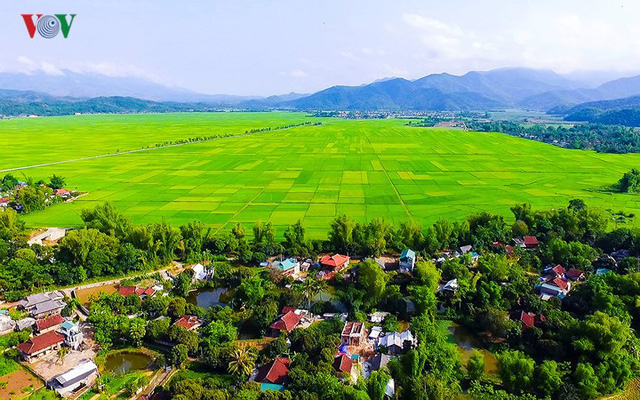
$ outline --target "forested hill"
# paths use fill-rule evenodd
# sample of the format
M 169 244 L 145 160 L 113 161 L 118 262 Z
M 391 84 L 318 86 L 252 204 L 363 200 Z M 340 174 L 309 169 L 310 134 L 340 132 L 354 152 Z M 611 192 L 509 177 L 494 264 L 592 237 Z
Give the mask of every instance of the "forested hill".
M 564 119 L 570 121 L 584 121 L 603 124 L 614 125 L 620 125 L 634 127 L 640 127 L 640 96 L 634 96 L 625 98 L 613 100 L 591 102 L 585 103 L 566 109 L 560 107 L 552 109 L 548 112 L 565 115 Z
M 64 97 L 57 97 L 35 92 L 27 91 L 0 90 L 0 116 L 9 116 L 34 115 L 43 116 L 72 115 L 76 113 L 149 113 L 198 111 L 212 111 L 216 110 L 215 106 L 199 103 L 157 102 L 129 97 L 100 97 L 88 99 L 79 99 Z

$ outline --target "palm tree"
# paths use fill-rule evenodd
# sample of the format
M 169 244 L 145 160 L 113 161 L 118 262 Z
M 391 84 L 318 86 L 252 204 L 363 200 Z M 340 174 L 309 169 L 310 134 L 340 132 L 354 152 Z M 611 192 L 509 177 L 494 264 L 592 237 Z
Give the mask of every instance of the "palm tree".
M 302 284 L 301 289 L 307 299 L 308 307 L 309 309 L 311 306 L 311 299 L 315 297 L 319 293 L 325 290 L 328 286 L 326 281 L 313 278 L 307 278 Z
M 60 347 L 57 353 L 57 359 L 56 363 L 62 364 L 64 363 L 64 359 L 68 353 L 69 349 L 70 348 L 66 347 L 62 346 L 64 347 Z
M 242 348 L 236 348 L 232 354 L 233 361 L 230 362 L 228 366 L 228 371 L 233 375 L 237 377 L 246 377 L 250 375 L 255 367 L 256 354 L 250 350 Z

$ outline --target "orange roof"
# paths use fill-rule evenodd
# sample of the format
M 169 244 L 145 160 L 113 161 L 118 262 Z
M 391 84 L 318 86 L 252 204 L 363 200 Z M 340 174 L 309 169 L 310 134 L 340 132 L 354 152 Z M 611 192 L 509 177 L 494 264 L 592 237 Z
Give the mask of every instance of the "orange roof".
M 32 355 L 57 344 L 64 342 L 64 336 L 59 333 L 54 331 L 51 331 L 46 333 L 32 338 L 26 342 L 19 345 L 17 347 L 19 350 L 28 355 Z
M 301 317 L 293 312 L 294 311 L 289 311 L 273 323 L 271 324 L 270 328 L 276 330 L 280 331 L 284 330 L 289 333 L 300 323 Z
M 320 261 L 322 265 L 330 267 L 335 269 L 336 268 L 340 268 L 350 260 L 350 257 L 338 254 L 336 254 L 332 256 L 326 255 Z
M 335 357 L 333 365 L 335 369 L 339 372 L 342 372 L 351 373 L 352 368 L 353 364 L 353 360 L 351 358 L 344 354 L 340 354 Z
M 128 297 L 134 294 L 141 296 L 143 295 L 152 296 L 155 294 L 155 290 L 153 288 L 149 288 L 145 289 L 141 287 L 135 286 L 120 286 L 118 289 L 118 293 L 124 297 Z
M 185 315 L 175 322 L 175 325 L 181 326 L 187 329 L 188 330 L 194 329 L 200 325 L 201 325 L 201 323 L 200 319 L 196 316 Z
M 267 364 L 260 368 L 257 375 L 255 379 L 258 382 L 264 383 L 279 384 L 283 384 L 285 381 L 289 372 L 289 368 L 290 360 L 287 358 L 276 358 L 272 363 Z

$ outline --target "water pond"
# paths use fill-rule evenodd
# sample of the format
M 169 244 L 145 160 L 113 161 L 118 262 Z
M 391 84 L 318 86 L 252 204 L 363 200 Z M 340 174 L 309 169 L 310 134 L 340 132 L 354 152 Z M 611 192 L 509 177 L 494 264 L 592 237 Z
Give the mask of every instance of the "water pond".
M 206 308 L 210 308 L 217 305 L 223 306 L 227 304 L 226 302 L 229 295 L 229 288 L 212 288 L 206 287 L 193 291 L 189 293 L 186 299 L 188 303 L 201 307 Z
M 125 352 L 120 352 L 108 355 L 107 354 L 105 365 L 105 370 L 118 374 L 119 373 L 125 373 L 131 371 L 147 369 L 153 361 L 152 357 L 143 353 Z

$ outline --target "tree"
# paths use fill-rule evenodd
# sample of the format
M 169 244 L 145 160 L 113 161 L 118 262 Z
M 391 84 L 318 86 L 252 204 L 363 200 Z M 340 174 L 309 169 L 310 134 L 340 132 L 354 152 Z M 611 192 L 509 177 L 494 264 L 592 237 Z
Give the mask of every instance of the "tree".
M 562 374 L 558 368 L 558 364 L 554 361 L 546 360 L 536 367 L 534 377 L 536 389 L 545 397 L 551 397 L 563 384 Z
M 597 397 L 599 393 L 597 389 L 599 381 L 592 366 L 586 363 L 578 363 L 575 370 L 573 374 L 573 379 L 581 394 L 585 399 L 592 399 Z
M 382 371 L 373 371 L 370 376 L 367 382 L 367 393 L 371 400 L 385 400 L 385 395 L 386 387 L 388 383 L 391 378 L 388 374 Z
M 624 174 L 622 178 L 618 181 L 615 187 L 619 192 L 626 193 L 636 193 L 640 192 L 640 171 L 634 168 Z
M 322 292 L 327 289 L 328 285 L 324 280 L 317 279 L 312 277 L 308 277 L 300 286 L 302 292 L 307 300 L 307 308 L 311 308 L 311 300 L 318 294 Z
M 180 318 L 185 315 L 186 311 L 186 306 L 187 304 L 185 299 L 180 297 L 172 299 L 167 308 L 167 313 L 173 320 Z
M 135 318 L 130 321 L 129 325 L 128 338 L 131 343 L 134 347 L 139 347 L 141 344 L 144 337 L 146 333 L 146 327 L 145 320 L 140 318 Z
M 50 178 L 49 187 L 55 190 L 64 188 L 65 184 L 65 178 L 53 174 Z
M 359 265 L 358 270 L 358 282 L 359 284 L 367 294 L 366 303 L 373 305 L 379 303 L 386 287 L 387 277 L 379 264 L 373 260 L 369 259 Z
M 441 279 L 441 273 L 436 266 L 432 261 L 428 260 L 429 261 L 419 261 L 415 264 L 414 271 L 419 280 L 422 285 L 425 285 L 435 291 L 437 288 Z
M 186 345 L 182 344 L 178 344 L 172 348 L 171 353 L 171 359 L 172 365 L 176 366 L 181 369 L 188 357 L 188 349 Z
M 524 392 L 529 390 L 533 381 L 533 376 L 535 368 L 535 362 L 523 353 L 519 351 L 506 351 L 498 355 L 498 365 L 500 373 L 504 386 L 510 391 L 514 393 Z
M 64 360 L 69 351 L 69 348 L 65 346 L 63 346 L 59 348 L 57 354 L 57 359 L 56 363 L 63 364 L 64 362 Z
M 117 210 L 112 204 L 107 202 L 101 205 L 96 206 L 93 210 L 85 209 L 81 211 L 81 217 L 84 222 L 86 227 L 96 229 L 103 233 L 120 239 L 124 239 L 128 237 L 131 231 L 131 224 L 130 219 L 119 212 Z
M 236 348 L 232 353 L 232 360 L 228 366 L 228 371 L 237 378 L 237 381 L 241 381 L 245 379 L 249 376 L 255 367 L 255 363 L 256 357 L 253 351 L 248 350 L 243 348 Z
M 337 217 L 332 221 L 329 233 L 329 242 L 334 250 L 349 253 L 353 248 L 353 234 L 355 223 L 351 218 L 344 214 Z
M 484 375 L 485 369 L 485 365 L 484 356 L 481 352 L 477 350 L 473 350 L 473 351 L 467 363 L 467 372 L 469 379 L 476 380 L 480 380 Z

